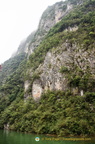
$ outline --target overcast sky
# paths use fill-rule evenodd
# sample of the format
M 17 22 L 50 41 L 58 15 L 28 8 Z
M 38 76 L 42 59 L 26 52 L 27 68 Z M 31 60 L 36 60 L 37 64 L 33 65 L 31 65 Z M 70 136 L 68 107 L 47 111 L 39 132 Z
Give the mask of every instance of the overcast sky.
M 33 31 L 37 29 L 39 21 L 44 10 L 49 6 L 57 2 L 62 1 L 60 0 L 0 0 L 0 64 L 2 63 L 11 57 L 12 53 L 16 51 L 21 41 L 25 38 Z

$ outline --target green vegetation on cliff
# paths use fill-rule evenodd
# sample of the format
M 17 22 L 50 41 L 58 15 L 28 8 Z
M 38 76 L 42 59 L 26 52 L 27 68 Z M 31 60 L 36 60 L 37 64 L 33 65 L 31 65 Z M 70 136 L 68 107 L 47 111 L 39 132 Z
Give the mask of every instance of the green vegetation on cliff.
M 48 51 L 54 50 L 59 47 L 64 43 L 68 42 L 69 46 L 73 49 L 73 45 L 74 45 L 84 52 L 89 52 L 89 56 L 93 49 L 93 55 L 95 58 L 95 0 L 84 0 L 84 4 L 79 5 L 77 6 L 75 0 L 67 0 L 75 4 L 75 8 L 57 24 L 51 29 L 45 38 L 38 47 L 34 51 L 30 56 L 28 62 L 24 56 L 19 56 L 9 60 L 5 63 L 2 71 L 0 75 L 0 128 L 4 128 L 4 124 L 9 124 L 9 128 L 12 130 L 35 133 L 50 134 L 56 134 L 60 136 L 75 135 L 95 135 L 95 73 L 91 71 L 89 65 L 86 66 L 86 70 L 81 68 L 76 65 L 74 59 L 74 63 L 71 63 L 71 67 L 69 68 L 63 65 L 59 70 L 60 73 L 64 75 L 68 80 L 68 90 L 64 91 L 48 91 L 42 94 L 41 98 L 39 102 L 35 102 L 31 96 L 28 100 L 24 101 L 24 80 L 30 80 L 32 85 L 34 80 L 40 77 L 39 75 L 35 74 L 36 69 L 38 68 L 40 64 L 43 64 L 46 55 Z M 32 73 L 30 79 L 30 75 L 26 75 L 25 73 L 27 69 L 31 69 L 33 73 Z M 84 91 L 83 96 L 80 96 L 80 90 Z M 27 91 L 28 94 L 32 93 L 31 88 Z M 77 94 L 72 91 L 77 89 Z M 69 30 L 76 28 L 77 26 L 77 30 Z M 79 2 L 82 0 L 76 0 Z M 71 58 L 73 59 L 73 54 Z
M 26 104 L 23 100 L 19 101 L 19 99 L 18 99 L 9 106 L 9 108 L 5 110 L 1 117 L 0 122 L 0 126 L 4 126 L 2 125 L 5 124 L 9 123 L 11 131 L 12 130 L 13 130 L 25 132 L 45 134 L 56 134 L 60 136 L 77 135 L 82 135 L 80 136 L 89 135 L 94 135 L 95 133 L 95 93 L 88 93 L 86 94 L 82 97 L 78 96 L 74 96 L 68 91 L 64 93 L 64 92 L 59 91 L 55 92 L 51 91 L 47 91 L 49 92 L 43 94 L 41 99 L 39 103 L 35 103 L 33 99 L 31 98 Z
M 12 58 L 5 62 L 3 66 L 2 67 L 1 75 L 0 76 L 0 80 L 3 79 L 1 82 L 4 84 L 1 85 L 0 83 L 0 115 L 2 111 L 6 108 L 18 97 L 20 98 L 18 99 L 23 98 L 24 86 L 24 73 L 26 61 L 25 58 L 25 54 L 22 54 L 17 56 L 13 58 Z

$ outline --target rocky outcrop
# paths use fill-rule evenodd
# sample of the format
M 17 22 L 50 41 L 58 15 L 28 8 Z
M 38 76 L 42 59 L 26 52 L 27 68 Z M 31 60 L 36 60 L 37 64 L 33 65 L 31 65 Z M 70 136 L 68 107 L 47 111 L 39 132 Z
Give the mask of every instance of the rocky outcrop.
M 28 56 L 32 53 L 35 48 L 37 48 L 48 32 L 55 24 L 62 20 L 62 18 L 68 14 L 73 8 L 73 4 L 69 3 L 71 2 L 66 2 L 60 1 L 62 2 L 59 2 L 53 5 L 54 6 L 49 6 L 44 12 L 42 15 L 41 19 L 39 23 L 38 29 L 35 34 L 34 37 L 33 42 L 32 40 L 28 48 Z
M 78 26 L 76 25 L 73 27 L 68 27 L 68 28 L 64 30 L 64 32 L 71 31 L 77 31 L 78 30 Z
M 68 76 L 66 72 L 61 73 L 61 68 L 64 67 L 67 69 L 68 73 L 71 72 L 77 74 L 76 68 L 75 70 L 74 67 L 76 67 L 82 71 L 83 73 L 87 72 L 87 67 L 90 74 L 95 74 L 94 65 L 95 67 L 95 58 L 93 57 L 93 53 L 95 52 L 94 48 L 89 54 L 89 51 L 82 49 L 82 45 L 81 47 L 75 43 L 75 44 L 72 45 L 67 41 L 60 46 L 61 47 L 54 48 L 50 51 L 47 54 L 45 58 L 44 63 L 37 68 L 35 72 L 40 74 L 38 79 L 34 80 L 32 87 L 31 96 L 33 96 L 34 100 L 36 100 L 40 99 L 41 95 L 43 91 L 52 90 L 61 90 L 65 91 L 68 90 L 69 86 L 68 85 Z M 79 92 L 78 88 L 72 88 L 72 92 L 74 95 L 78 94 L 82 96 L 83 96 L 84 91 L 81 89 Z M 30 77 L 32 76 L 31 74 Z
M 67 90 L 68 88 L 68 81 L 65 74 L 61 74 L 60 70 L 62 66 L 67 67 L 69 71 L 70 67 L 71 69 L 70 63 L 73 63 L 73 61 L 70 56 L 71 54 L 71 49 L 70 51 L 68 50 L 67 52 L 66 47 L 67 43 L 66 43 L 62 45 L 63 46 L 54 50 L 56 51 L 52 50 L 54 51 L 49 51 L 46 56 L 44 61 L 43 65 L 38 67 L 37 71 L 39 72 L 43 72 L 40 75 L 40 80 L 42 84 L 42 88 L 44 86 L 43 90 Z M 66 63 L 68 62 L 69 64 Z
M 4 128 L 5 130 L 9 130 L 9 124 L 7 123 L 8 124 L 4 124 Z
M 43 89 L 42 88 L 41 82 L 38 78 L 38 80 L 36 80 L 33 82 L 32 89 L 32 95 L 34 99 L 35 101 L 36 99 L 36 101 L 40 99 Z
M 24 82 L 24 88 L 25 92 L 24 90 L 25 93 L 27 91 L 29 86 L 30 86 L 30 82 L 28 80 Z

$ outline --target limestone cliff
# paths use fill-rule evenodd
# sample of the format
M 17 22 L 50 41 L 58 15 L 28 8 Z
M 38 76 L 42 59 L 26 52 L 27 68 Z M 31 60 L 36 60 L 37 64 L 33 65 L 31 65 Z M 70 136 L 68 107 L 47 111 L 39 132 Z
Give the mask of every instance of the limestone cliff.
M 50 51 L 47 53 L 43 64 L 38 67 L 35 72 L 35 73 L 39 75 L 39 76 L 40 77 L 33 81 L 33 84 L 31 90 L 31 96 L 33 96 L 35 100 L 39 99 L 41 96 L 42 92 L 49 90 L 57 90 L 68 91 L 66 90 L 70 89 L 69 82 L 69 75 L 71 72 L 71 76 L 72 78 L 72 74 L 78 75 L 80 70 L 80 73 L 82 73 L 82 76 L 87 73 L 89 73 L 92 77 L 90 78 L 95 79 L 95 59 L 94 57 L 95 51 L 94 47 L 90 52 L 86 50 L 80 48 L 76 43 L 71 46 L 69 42 L 67 40 L 65 43 L 61 43 L 63 44 L 59 47 Z M 76 85 L 76 87 L 74 88 L 72 88 L 73 95 L 74 94 L 84 95 L 82 94 L 83 89 L 78 90 Z M 62 66 L 64 69 L 62 74 L 61 70 Z M 29 82 L 27 86 L 27 90 L 29 87 Z M 30 72 L 30 77 L 32 77 L 32 75 Z M 79 71 L 76 70 L 79 69 Z
M 73 5 L 69 3 L 65 3 L 62 1 L 60 2 L 59 2 L 53 5 L 54 6 L 49 6 L 44 12 L 42 15 L 41 19 L 39 23 L 38 29 L 35 34 L 33 41 L 31 41 L 31 43 L 28 48 L 29 52 L 28 50 L 28 55 L 30 55 L 36 47 L 38 47 L 41 42 L 51 28 L 57 23 L 66 15 L 72 10 L 73 6 Z
M 61 43 L 59 42 L 62 37 L 62 35 L 60 38 L 58 42 L 61 45 L 57 47 L 51 46 L 51 49 L 47 51 L 42 64 L 38 65 L 34 72 L 32 68 L 28 69 L 26 73 L 28 74 L 31 79 L 35 73 L 39 76 L 39 77 L 34 80 L 33 81 L 32 85 L 31 85 L 31 81 L 28 81 L 28 85 L 26 90 L 25 91 L 25 98 L 29 97 L 29 95 L 34 97 L 35 100 L 40 98 L 42 93 L 46 91 L 47 90 L 60 90 L 67 91 L 69 88 L 75 96 L 75 94 L 83 95 L 84 93 L 84 88 L 81 87 L 81 81 L 86 81 L 84 80 L 85 75 L 89 75 L 91 76 L 87 76 L 93 81 L 95 80 L 95 61 L 94 57 L 95 51 L 93 41 L 91 44 L 92 46 L 85 44 L 85 38 L 81 39 L 84 43 L 79 44 L 80 38 L 79 39 L 77 35 L 77 39 L 73 36 L 79 33 L 80 29 L 82 30 L 79 20 L 73 22 L 73 26 L 72 27 L 72 22 L 70 27 L 70 23 L 66 25 L 64 23 L 65 19 L 63 22 L 62 28 L 63 32 L 63 40 L 64 42 L 61 41 Z M 44 13 L 40 22 L 38 31 L 42 32 L 43 31 L 44 31 L 44 35 L 46 35 L 47 31 L 55 24 L 60 21 L 62 17 L 63 17 L 68 13 L 70 12 L 73 7 L 73 3 L 69 3 L 72 1 L 66 1 L 65 3 L 63 2 L 58 3 L 48 8 L 45 13 Z M 33 50 L 36 42 L 39 41 L 37 46 L 39 46 L 40 41 L 43 36 L 38 36 L 41 35 L 36 33 L 36 41 L 31 44 L 30 49 Z M 73 87 L 71 86 L 75 77 L 76 80 L 79 75 L 79 78 L 80 84 Z M 80 6 L 80 10 L 83 3 L 83 1 L 77 1 L 76 5 Z M 72 37 L 68 37 L 64 40 L 65 35 L 70 35 L 71 33 Z M 31 91 L 28 95 L 27 91 L 30 87 Z M 47 47 L 45 42 L 45 44 L 46 45 L 42 45 L 42 49 L 46 49 L 43 47 Z M 40 50 L 41 46 L 37 48 L 40 54 Z M 87 47 L 92 47 L 91 50 L 86 48 L 84 48 Z M 49 19 L 47 18 L 51 17 L 52 13 L 53 18 Z M 49 40 L 49 43 L 53 43 L 53 41 Z M 63 10 L 65 5 L 65 9 L 62 13 L 62 8 Z M 51 14 L 50 12 L 46 12 L 51 9 Z M 57 25 L 61 25 L 62 21 Z M 36 60 L 34 61 L 35 65 L 36 65 Z M 56 35 L 55 37 L 56 41 L 57 41 Z M 59 6 L 61 7 L 59 11 Z M 55 29 L 56 29 L 57 26 L 56 24 Z M 33 64 L 33 59 L 31 61 Z M 41 58 L 38 55 L 39 59 Z M 28 52 L 31 54 L 32 50 L 31 52 Z M 52 32 L 52 28 L 51 31 L 49 32 Z M 73 17 L 75 17 L 74 14 Z M 47 26 L 49 25 L 50 27 Z

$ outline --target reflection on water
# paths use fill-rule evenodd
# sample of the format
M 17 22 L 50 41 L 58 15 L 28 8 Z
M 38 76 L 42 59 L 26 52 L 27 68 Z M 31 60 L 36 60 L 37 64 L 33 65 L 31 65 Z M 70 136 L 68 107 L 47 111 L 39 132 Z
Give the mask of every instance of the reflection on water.
M 95 138 L 84 138 L 86 139 L 82 138 L 68 138 L 60 137 L 62 138 L 51 137 L 43 135 L 39 135 L 27 134 L 18 132 L 14 132 L 6 130 L 2 131 L 4 130 L 0 130 L 0 144 L 95 144 Z

